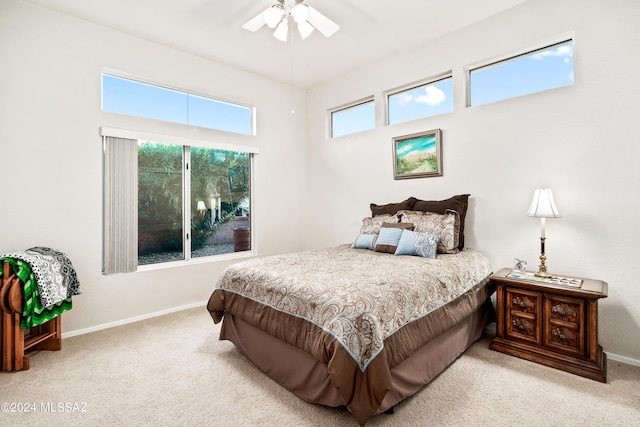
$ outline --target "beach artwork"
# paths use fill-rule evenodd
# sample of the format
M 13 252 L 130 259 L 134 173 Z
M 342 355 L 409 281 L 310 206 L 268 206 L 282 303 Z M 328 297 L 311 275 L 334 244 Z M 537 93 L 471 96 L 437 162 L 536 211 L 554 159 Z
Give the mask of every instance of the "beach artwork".
M 394 179 L 415 178 L 419 177 L 442 176 L 441 133 L 441 129 L 429 131 L 393 138 L 394 172 Z

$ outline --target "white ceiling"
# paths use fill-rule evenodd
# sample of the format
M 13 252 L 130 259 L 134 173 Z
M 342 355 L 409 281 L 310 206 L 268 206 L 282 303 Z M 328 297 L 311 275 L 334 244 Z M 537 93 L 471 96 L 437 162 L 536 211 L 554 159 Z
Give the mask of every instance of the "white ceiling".
M 26 0 L 26 2 L 197 55 L 204 58 L 274 80 L 290 84 L 292 75 L 292 60 L 295 87 L 308 88 L 398 52 L 435 39 L 521 3 L 526 0 L 403 0 L 388 1 L 364 0 L 305 0 L 309 5 L 340 25 L 340 30 L 330 38 L 326 38 L 316 30 L 303 42 L 296 33 L 293 44 L 280 42 L 272 36 L 272 30 L 265 26 L 256 33 L 241 29 L 243 24 L 276 2 L 275 0 L 64 0 Z

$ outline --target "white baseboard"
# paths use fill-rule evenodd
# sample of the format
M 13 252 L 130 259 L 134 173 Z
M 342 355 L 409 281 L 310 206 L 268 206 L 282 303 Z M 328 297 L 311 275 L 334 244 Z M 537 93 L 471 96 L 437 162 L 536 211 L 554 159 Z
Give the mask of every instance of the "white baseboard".
M 139 316 L 102 324 L 88 328 L 67 332 L 63 332 L 62 337 L 63 339 L 75 336 L 115 327 L 156 317 L 176 312 L 198 307 L 205 306 L 208 301 L 203 301 L 195 303 L 172 308 Z
M 623 356 L 618 355 L 613 353 L 605 352 L 609 360 L 613 360 L 627 364 L 640 367 L 640 360 L 630 358 Z

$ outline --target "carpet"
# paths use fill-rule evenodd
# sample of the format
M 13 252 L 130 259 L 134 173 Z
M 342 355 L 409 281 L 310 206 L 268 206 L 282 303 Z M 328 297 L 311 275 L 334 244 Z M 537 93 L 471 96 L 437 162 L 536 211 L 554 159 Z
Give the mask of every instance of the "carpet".
M 204 306 L 118 327 L 64 339 L 60 352 L 39 352 L 31 355 L 29 371 L 0 374 L 0 425 L 5 426 L 219 426 L 357 426 L 355 419 L 345 408 L 332 408 L 306 403 L 276 384 L 262 373 L 229 342 L 218 340 L 220 325 L 214 325 Z M 397 405 L 394 414 L 380 414 L 371 419 L 367 426 L 627 426 L 640 425 L 640 368 L 614 361 L 608 361 L 608 383 L 601 383 L 492 351 L 488 347 L 491 338 L 490 332 L 472 346 L 441 374 L 416 394 Z

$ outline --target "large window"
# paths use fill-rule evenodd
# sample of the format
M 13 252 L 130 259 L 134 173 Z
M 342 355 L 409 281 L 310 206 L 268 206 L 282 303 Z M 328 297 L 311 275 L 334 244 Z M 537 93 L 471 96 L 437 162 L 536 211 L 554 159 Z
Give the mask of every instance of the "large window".
M 113 112 L 154 119 L 250 135 L 253 134 L 253 109 L 247 106 L 227 102 L 172 89 L 107 74 L 102 74 L 102 107 L 103 111 Z
M 471 69 L 469 79 L 469 105 L 473 106 L 546 90 L 563 86 L 572 85 L 574 81 L 573 41 L 569 40 L 506 59 Z
M 164 144 L 147 141 L 138 141 L 138 244 L 139 248 L 138 263 L 140 265 L 202 257 L 250 250 L 249 228 L 250 202 L 250 157 L 248 153 Z M 188 183 L 188 203 L 187 192 L 183 194 L 183 183 Z M 184 232 L 185 219 L 187 232 Z
M 388 118 L 387 123 L 390 125 L 453 111 L 453 88 L 451 75 L 440 79 L 399 91 L 395 91 L 387 95 L 387 104 Z
M 104 270 L 106 274 L 136 270 L 137 266 L 187 260 L 251 250 L 251 186 L 252 152 L 240 150 L 207 148 L 181 144 L 159 142 L 148 139 L 119 138 L 104 136 L 105 167 L 105 231 Z
M 331 137 L 333 138 L 375 128 L 375 107 L 374 100 L 371 99 L 332 111 L 330 119 L 331 127 Z

